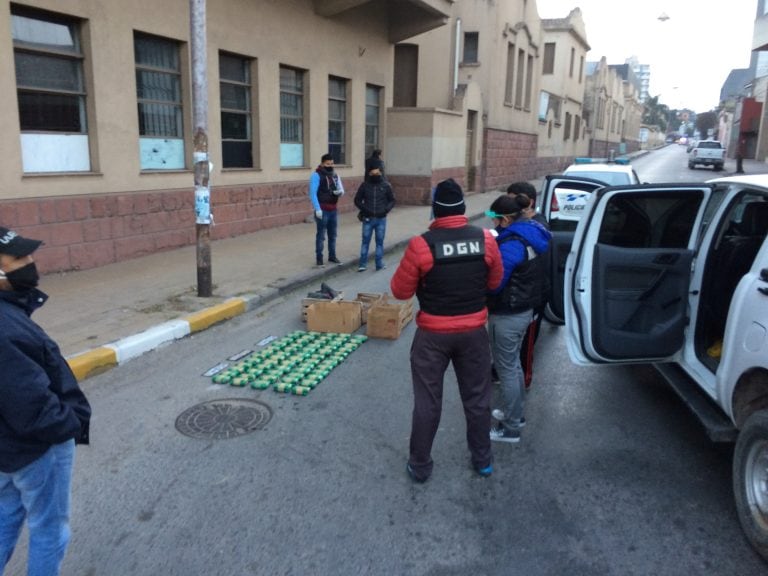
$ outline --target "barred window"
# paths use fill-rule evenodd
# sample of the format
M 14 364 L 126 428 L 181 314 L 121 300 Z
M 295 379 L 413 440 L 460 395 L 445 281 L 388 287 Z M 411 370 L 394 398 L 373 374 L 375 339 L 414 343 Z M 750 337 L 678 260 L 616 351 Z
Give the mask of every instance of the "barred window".
M 366 158 L 370 156 L 374 149 L 380 149 L 380 121 L 381 99 L 381 88 L 373 85 L 366 85 L 365 131 L 365 154 Z
M 253 167 L 252 119 L 251 98 L 251 59 L 228 54 L 220 53 L 219 58 L 219 67 L 221 115 L 222 159 L 224 168 L 246 168 Z
M 479 45 L 479 32 L 466 32 L 464 35 L 464 41 L 462 62 L 466 64 L 469 63 L 478 63 Z
M 281 142 L 280 161 L 281 167 L 304 166 L 304 80 L 305 72 L 297 69 L 281 66 L 280 71 L 280 134 Z
M 346 134 L 347 122 L 346 118 L 347 110 L 347 80 L 335 77 L 329 77 L 328 125 L 328 144 L 329 152 L 333 157 L 335 164 L 346 164 Z
M 183 135 L 183 114 L 181 81 L 180 48 L 179 43 L 162 38 L 139 33 L 134 34 L 134 44 L 141 158 L 141 169 L 182 169 L 185 165 Z
M 11 21 L 19 117 L 21 130 L 22 158 L 25 172 L 66 171 L 86 171 L 90 169 L 83 53 L 80 40 L 80 21 L 41 11 L 12 6 Z

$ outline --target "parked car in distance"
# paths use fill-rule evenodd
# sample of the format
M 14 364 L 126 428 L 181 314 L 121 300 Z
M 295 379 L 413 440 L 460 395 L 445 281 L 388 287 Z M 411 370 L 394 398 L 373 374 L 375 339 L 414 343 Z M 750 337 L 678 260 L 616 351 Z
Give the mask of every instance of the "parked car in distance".
M 582 211 L 564 271 L 564 298 L 568 353 L 574 363 L 584 365 L 651 363 L 697 417 L 713 442 L 734 442 L 732 480 L 736 512 L 748 541 L 768 561 L 768 174 L 715 179 L 705 183 L 650 184 L 596 189 Z
M 607 158 L 597 158 L 577 157 L 574 162 L 564 170 L 563 175 L 575 176 L 597 180 L 611 186 L 619 185 L 634 184 L 639 183 L 639 179 L 636 173 L 630 164 L 629 159 L 620 157 L 612 160 Z
M 723 170 L 725 158 L 725 150 L 719 141 L 711 140 L 704 140 L 696 143 L 696 145 L 690 150 L 688 158 L 688 169 L 695 169 L 697 165 L 712 166 L 715 171 Z

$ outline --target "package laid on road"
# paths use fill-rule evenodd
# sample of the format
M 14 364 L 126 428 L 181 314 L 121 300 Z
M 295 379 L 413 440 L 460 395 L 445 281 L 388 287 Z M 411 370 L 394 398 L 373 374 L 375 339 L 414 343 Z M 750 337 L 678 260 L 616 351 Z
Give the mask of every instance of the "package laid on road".
M 385 295 L 380 301 L 371 306 L 368 312 L 367 325 L 367 333 L 368 337 L 390 339 L 398 339 L 403 329 L 413 319 L 413 298 L 406 301 L 397 301 L 391 300 Z
M 343 300 L 343 292 L 339 291 L 333 299 L 325 298 L 311 297 L 307 297 L 302 300 L 302 321 L 307 322 L 307 311 L 309 307 L 313 304 L 318 302 L 339 301 Z
M 316 332 L 294 331 L 283 338 L 273 342 L 267 347 L 257 352 L 250 352 L 244 356 L 238 355 L 238 361 L 232 365 L 223 362 L 224 369 L 216 372 L 212 377 L 214 383 L 261 390 L 271 388 L 276 392 L 289 393 L 305 396 L 327 377 L 330 372 L 368 338 L 362 335 L 338 334 L 320 334 Z
M 375 304 L 379 302 L 384 298 L 384 294 L 380 293 L 358 293 L 355 300 L 362 303 L 362 324 L 366 324 L 369 310 Z
M 322 301 L 311 304 L 307 309 L 307 329 L 311 331 L 330 333 L 352 333 L 359 329 L 362 323 L 362 302 L 337 300 L 338 301 Z

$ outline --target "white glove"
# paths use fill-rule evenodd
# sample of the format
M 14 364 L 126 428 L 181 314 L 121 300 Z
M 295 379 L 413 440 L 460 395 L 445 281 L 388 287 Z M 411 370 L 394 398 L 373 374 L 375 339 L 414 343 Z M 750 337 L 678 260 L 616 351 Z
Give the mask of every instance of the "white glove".
M 322 210 L 316 210 L 314 213 L 316 218 L 318 219 L 322 219 L 323 214 Z

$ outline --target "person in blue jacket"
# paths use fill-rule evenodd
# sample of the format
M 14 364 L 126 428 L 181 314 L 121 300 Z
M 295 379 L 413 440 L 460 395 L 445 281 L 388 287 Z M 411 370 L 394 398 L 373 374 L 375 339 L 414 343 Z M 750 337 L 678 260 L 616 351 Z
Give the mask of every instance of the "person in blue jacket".
M 309 197 L 313 208 L 316 227 L 316 239 L 315 243 L 316 265 L 320 267 L 324 265 L 323 258 L 325 235 L 328 239 L 328 262 L 340 265 L 342 263 L 338 258 L 336 252 L 336 244 L 338 225 L 338 216 L 337 205 L 339 199 L 345 192 L 341 178 L 334 170 L 334 162 L 332 154 L 324 154 L 321 158 L 321 162 L 311 176 L 309 183 Z
M 6 228 L 0 226 L 0 574 L 10 559 L 26 518 L 29 530 L 28 575 L 58 576 L 70 536 L 69 521 L 71 480 L 75 443 L 88 443 L 91 408 L 57 345 L 30 317 L 32 312 L 44 304 L 48 296 L 36 288 L 39 278 L 32 254 L 40 245 L 41 241 L 25 238 Z
M 533 311 L 539 307 L 546 293 L 545 282 L 546 261 L 542 256 L 550 246 L 551 234 L 543 225 L 527 217 L 531 201 L 524 193 L 513 196 L 503 195 L 495 200 L 486 214 L 493 220 L 497 234 L 496 240 L 501 253 L 503 265 L 503 278 L 499 287 L 491 292 L 488 297 L 489 322 L 488 326 L 494 365 L 499 377 L 501 388 L 502 408 L 493 410 L 491 415 L 500 423 L 490 431 L 491 440 L 512 443 L 519 442 L 522 428 L 525 424 L 524 410 L 525 404 L 525 381 L 520 360 L 520 349 L 523 338 L 533 317 Z

